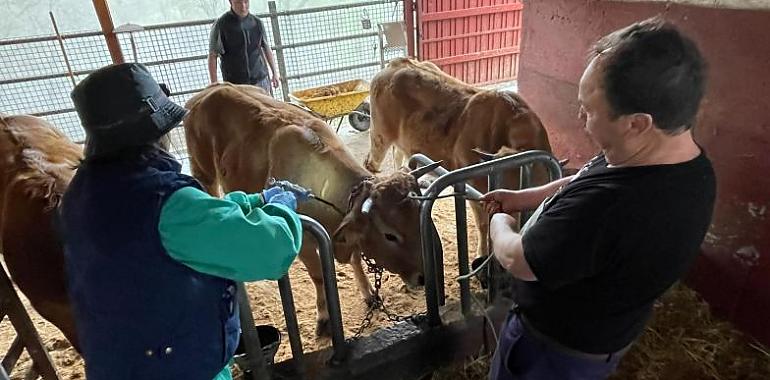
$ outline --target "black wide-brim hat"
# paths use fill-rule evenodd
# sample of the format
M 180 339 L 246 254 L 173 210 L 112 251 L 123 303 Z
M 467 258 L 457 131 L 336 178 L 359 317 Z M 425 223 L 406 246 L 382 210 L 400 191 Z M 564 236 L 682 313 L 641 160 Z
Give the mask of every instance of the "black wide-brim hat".
M 107 66 L 96 71 L 88 76 L 75 87 L 71 94 L 76 110 L 86 133 L 85 152 L 86 158 L 113 154 L 129 148 L 141 146 L 156 141 L 180 123 L 188 111 L 169 99 L 144 65 L 136 63 L 127 63 Z

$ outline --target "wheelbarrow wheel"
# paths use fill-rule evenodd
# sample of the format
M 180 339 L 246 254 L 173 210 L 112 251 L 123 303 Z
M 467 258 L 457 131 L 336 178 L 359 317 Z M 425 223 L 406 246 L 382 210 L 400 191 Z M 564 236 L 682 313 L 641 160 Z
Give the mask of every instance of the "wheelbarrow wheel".
M 358 131 L 367 131 L 370 127 L 371 118 L 370 113 L 370 104 L 367 102 L 363 102 L 353 111 L 348 115 L 348 120 L 351 127 Z

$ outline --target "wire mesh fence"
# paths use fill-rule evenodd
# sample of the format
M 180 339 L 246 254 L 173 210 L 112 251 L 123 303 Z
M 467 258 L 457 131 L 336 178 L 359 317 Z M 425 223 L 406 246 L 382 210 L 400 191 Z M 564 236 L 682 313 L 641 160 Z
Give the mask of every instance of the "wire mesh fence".
M 380 56 L 378 48 L 377 24 L 403 20 L 403 0 L 377 0 L 344 5 L 298 10 L 279 10 L 273 5 L 273 13 L 257 15 L 262 21 L 284 78 L 283 86 L 276 89 L 273 95 L 279 99 L 289 99 L 283 90 L 293 91 L 356 79 L 370 80 L 380 68 Z M 101 31 L 60 35 L 61 44 L 57 35 L 24 39 L 0 40 L 0 112 L 8 114 L 32 114 L 45 117 L 76 142 L 82 142 L 85 137 L 69 96 L 73 87 L 89 73 L 113 62 Z M 172 99 L 181 104 L 209 84 L 207 60 L 209 35 L 214 19 L 149 26 L 126 25 L 117 28 L 116 33 L 125 61 L 145 63 L 157 81 L 168 84 L 172 92 Z M 176 128 L 172 136 L 173 153 L 183 161 L 187 155 L 182 128 Z M 386 59 L 405 55 L 405 51 L 386 51 Z M 281 44 L 275 44 L 275 36 L 280 36 Z

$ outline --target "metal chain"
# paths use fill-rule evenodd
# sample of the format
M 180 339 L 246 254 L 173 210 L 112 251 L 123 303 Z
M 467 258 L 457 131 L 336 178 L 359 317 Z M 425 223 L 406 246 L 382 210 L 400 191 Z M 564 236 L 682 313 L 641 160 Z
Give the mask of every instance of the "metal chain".
M 359 327 L 351 340 L 357 339 L 362 335 L 364 330 L 372 325 L 372 319 L 375 310 L 379 309 L 383 311 L 390 322 L 398 322 L 410 320 L 416 322 L 427 314 L 424 312 L 413 315 L 399 315 L 390 311 L 385 305 L 383 300 L 380 295 L 380 291 L 382 284 L 382 277 L 384 270 L 382 267 L 375 263 L 373 259 L 366 257 L 362 252 L 361 256 L 367 267 L 367 272 L 374 275 L 374 291 L 373 296 L 374 300 L 370 305 Z

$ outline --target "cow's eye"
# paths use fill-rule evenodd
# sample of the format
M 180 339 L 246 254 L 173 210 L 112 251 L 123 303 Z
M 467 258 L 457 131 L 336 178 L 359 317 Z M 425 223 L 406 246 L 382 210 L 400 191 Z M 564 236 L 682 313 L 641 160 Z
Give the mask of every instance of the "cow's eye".
M 384 235 L 387 240 L 393 242 L 398 243 L 398 239 L 397 236 L 394 235 L 389 233 L 385 233 Z

